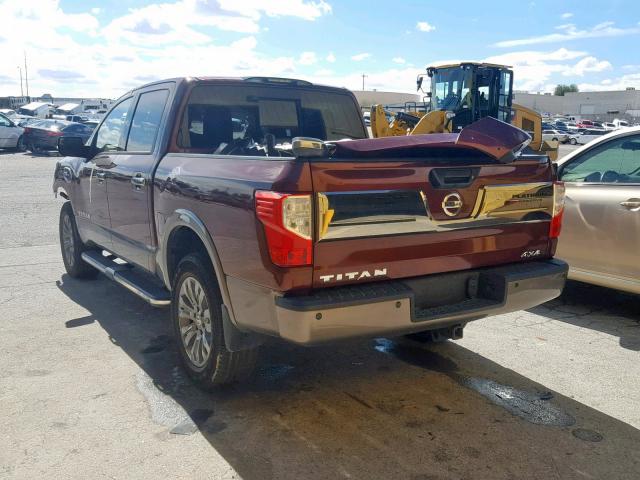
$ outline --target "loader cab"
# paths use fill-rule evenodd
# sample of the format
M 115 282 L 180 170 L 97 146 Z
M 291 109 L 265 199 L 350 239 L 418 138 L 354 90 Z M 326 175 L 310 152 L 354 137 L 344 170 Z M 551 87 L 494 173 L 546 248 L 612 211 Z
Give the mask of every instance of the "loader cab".
M 459 64 L 427 68 L 427 74 L 430 78 L 431 88 L 431 111 L 438 110 L 451 112 L 452 131 L 456 132 L 468 125 L 482 118 L 489 116 L 507 123 L 511 122 L 512 89 L 513 73 L 509 68 L 503 66 L 480 63 L 463 63 Z

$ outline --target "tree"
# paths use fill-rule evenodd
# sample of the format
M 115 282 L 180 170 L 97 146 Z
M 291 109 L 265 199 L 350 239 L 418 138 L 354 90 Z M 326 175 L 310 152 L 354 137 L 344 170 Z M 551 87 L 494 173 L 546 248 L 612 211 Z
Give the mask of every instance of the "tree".
M 578 86 L 575 84 L 566 85 L 562 84 L 558 84 L 555 88 L 554 93 L 554 95 L 559 96 L 563 96 L 568 92 L 578 92 L 579 90 Z

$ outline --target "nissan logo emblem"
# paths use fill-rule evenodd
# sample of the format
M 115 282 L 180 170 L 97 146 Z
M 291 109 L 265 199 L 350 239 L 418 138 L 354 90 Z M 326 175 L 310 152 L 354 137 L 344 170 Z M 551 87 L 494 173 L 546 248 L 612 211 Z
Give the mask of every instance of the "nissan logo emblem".
M 442 208 L 444 212 L 447 216 L 454 217 L 459 213 L 462 208 L 463 203 L 461 196 L 457 193 L 450 193 L 443 198 L 442 204 Z

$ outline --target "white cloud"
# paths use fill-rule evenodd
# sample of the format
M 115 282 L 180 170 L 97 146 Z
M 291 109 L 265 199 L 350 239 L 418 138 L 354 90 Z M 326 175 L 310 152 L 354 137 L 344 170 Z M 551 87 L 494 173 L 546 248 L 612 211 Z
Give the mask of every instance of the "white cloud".
M 218 0 L 219 7 L 223 10 L 256 19 L 262 14 L 272 17 L 289 16 L 300 18 L 306 20 L 315 20 L 324 15 L 332 13 L 331 5 L 324 1 L 284 0 L 271 1 L 257 0 Z M 209 3 L 214 4 L 216 0 L 209 0 Z M 208 3 L 204 0 L 203 3 Z
M 434 30 L 435 30 L 435 26 L 432 25 L 425 21 L 418 21 L 416 25 L 416 29 L 423 32 L 430 32 Z
M 514 71 L 514 88 L 519 90 L 540 91 L 552 89 L 551 78 L 558 75 L 571 78 L 581 77 L 588 73 L 601 72 L 612 68 L 610 62 L 590 56 L 584 51 L 570 50 L 562 48 L 553 51 L 519 51 L 488 57 L 485 61 L 498 64 L 511 65 Z
M 307 51 L 309 52 L 303 52 L 300 56 L 299 61 L 298 59 L 298 64 L 303 65 L 311 65 L 317 63 L 318 60 L 315 52 Z
M 561 18 L 566 19 L 573 17 L 575 15 L 572 13 L 569 12 L 561 14 Z
M 563 76 L 578 76 L 582 77 L 585 73 L 594 72 L 601 72 L 612 68 L 611 62 L 605 61 L 600 61 L 596 58 L 592 56 L 588 56 L 581 59 L 573 66 L 562 72 Z
M 614 22 L 608 21 L 596 25 L 589 29 L 580 30 L 573 24 L 567 24 L 557 27 L 562 31 L 559 33 L 554 33 L 533 37 L 518 39 L 501 41 L 494 44 L 494 46 L 501 47 L 514 47 L 528 45 L 559 42 L 582 39 L 591 38 L 612 37 L 628 35 L 640 34 L 640 27 L 620 28 L 614 26 Z
M 406 62 L 406 60 L 402 57 L 395 57 L 391 60 L 395 63 L 398 64 L 405 64 Z
M 336 61 L 336 57 L 333 52 L 331 52 L 327 55 L 326 60 L 326 61 L 330 63 L 334 63 Z
M 94 7 L 89 11 L 94 15 L 99 15 L 102 11 L 102 9 L 98 7 Z
M 425 72 L 423 68 L 410 68 L 394 68 L 381 71 L 368 73 L 366 79 L 366 89 L 369 90 L 375 89 L 379 91 L 390 91 L 412 93 L 416 93 L 415 85 L 417 73 Z M 320 71 L 316 71 L 313 77 L 307 76 L 301 77 L 319 83 L 331 85 L 357 90 L 362 89 L 362 78 L 361 73 L 357 72 L 341 75 Z
M 640 90 L 640 73 L 633 73 L 610 79 L 605 79 L 598 83 L 589 83 L 587 82 L 578 84 L 580 91 L 594 91 L 617 90 L 624 90 L 630 87 Z
M 362 61 L 371 57 L 372 56 L 371 53 L 361 53 L 352 56 L 351 59 L 355 61 Z

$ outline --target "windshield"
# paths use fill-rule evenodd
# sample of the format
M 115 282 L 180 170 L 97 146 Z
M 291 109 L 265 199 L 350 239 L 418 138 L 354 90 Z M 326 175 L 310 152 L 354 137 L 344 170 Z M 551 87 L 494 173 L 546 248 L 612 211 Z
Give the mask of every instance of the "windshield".
M 317 138 L 323 140 L 358 139 L 367 137 L 358 106 L 349 94 L 319 89 L 315 90 L 289 87 L 202 85 L 193 89 L 183 116 L 179 139 L 180 147 L 209 151 L 220 154 L 274 156 L 290 156 L 290 146 L 292 138 L 300 136 Z
M 467 102 L 472 80 L 472 71 L 467 69 L 457 68 L 453 69 L 445 69 L 434 72 L 432 79 L 432 109 L 437 110 L 443 110 L 456 111 Z

